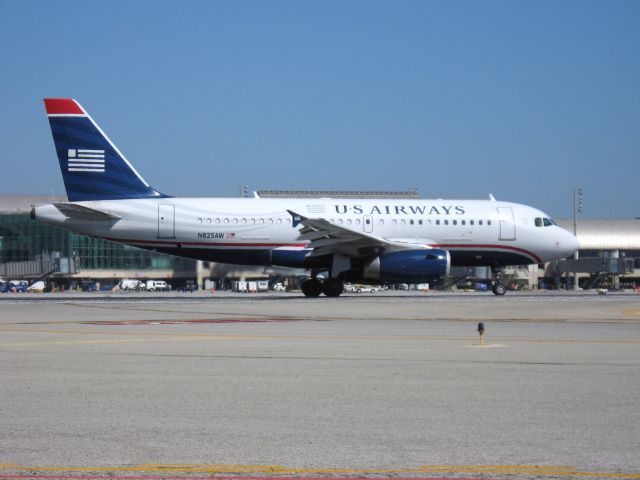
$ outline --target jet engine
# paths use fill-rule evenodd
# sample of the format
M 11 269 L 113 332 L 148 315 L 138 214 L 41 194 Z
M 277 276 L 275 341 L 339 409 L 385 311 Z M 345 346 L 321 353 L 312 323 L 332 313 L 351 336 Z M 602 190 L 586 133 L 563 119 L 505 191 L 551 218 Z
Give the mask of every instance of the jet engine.
M 371 261 L 364 266 L 363 275 L 364 279 L 393 283 L 421 283 L 432 282 L 448 275 L 451 261 L 449 251 L 441 249 L 422 249 L 418 250 L 403 250 L 384 253 Z

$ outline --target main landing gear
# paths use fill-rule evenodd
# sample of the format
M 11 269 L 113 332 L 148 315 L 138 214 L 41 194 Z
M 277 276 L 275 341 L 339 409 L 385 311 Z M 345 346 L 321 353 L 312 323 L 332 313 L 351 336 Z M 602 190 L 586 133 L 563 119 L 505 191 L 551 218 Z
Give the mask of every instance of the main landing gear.
M 328 297 L 336 297 L 343 293 L 344 289 L 344 286 L 342 281 L 336 278 L 328 278 L 322 282 L 316 278 L 312 278 L 303 282 L 301 287 L 305 296 L 310 297 L 318 297 L 322 292 Z

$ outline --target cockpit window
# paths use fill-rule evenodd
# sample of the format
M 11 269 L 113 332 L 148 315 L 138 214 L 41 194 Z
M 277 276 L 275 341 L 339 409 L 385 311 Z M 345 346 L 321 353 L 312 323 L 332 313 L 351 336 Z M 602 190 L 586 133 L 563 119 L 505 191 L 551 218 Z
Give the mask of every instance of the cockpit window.
M 550 218 L 547 218 L 537 217 L 534 219 L 534 223 L 536 227 L 543 227 L 553 226 L 557 224 Z

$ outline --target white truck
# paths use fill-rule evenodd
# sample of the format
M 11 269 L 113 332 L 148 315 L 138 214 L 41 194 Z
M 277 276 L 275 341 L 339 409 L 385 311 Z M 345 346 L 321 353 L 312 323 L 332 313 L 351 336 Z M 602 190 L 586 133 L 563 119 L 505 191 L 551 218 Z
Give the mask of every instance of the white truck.
M 148 280 L 146 283 L 146 290 L 149 291 L 167 291 L 171 289 L 170 285 L 168 285 L 165 281 L 159 280 Z
M 236 281 L 234 282 L 233 283 L 232 290 L 235 292 L 246 292 L 248 286 L 246 281 Z
M 142 281 L 135 279 L 123 279 L 119 284 L 120 289 L 126 291 L 137 291 L 145 289 L 145 285 Z

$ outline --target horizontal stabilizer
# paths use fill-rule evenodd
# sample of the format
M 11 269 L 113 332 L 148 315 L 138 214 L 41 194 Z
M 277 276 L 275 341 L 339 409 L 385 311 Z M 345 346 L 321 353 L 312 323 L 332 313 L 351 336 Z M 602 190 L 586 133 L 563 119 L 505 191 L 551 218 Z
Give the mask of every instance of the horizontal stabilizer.
M 69 218 L 73 219 L 91 221 L 116 221 L 121 219 L 121 217 L 73 203 L 54 203 L 53 205 L 64 215 Z

